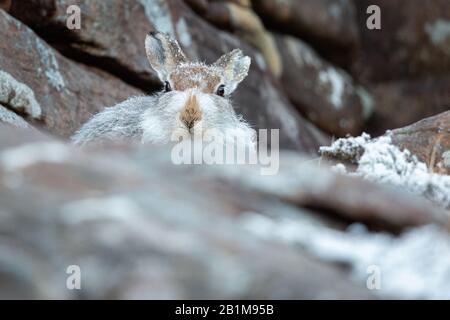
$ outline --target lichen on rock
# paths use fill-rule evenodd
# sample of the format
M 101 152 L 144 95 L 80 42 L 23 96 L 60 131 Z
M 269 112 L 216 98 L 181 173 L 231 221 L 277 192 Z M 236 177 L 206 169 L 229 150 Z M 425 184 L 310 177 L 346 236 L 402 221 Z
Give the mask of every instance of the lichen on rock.
M 30 128 L 30 127 L 26 121 L 18 115 L 4 107 L 0 104 L 0 123 L 3 123 L 15 126 L 21 128 Z
M 34 119 L 38 119 L 41 117 L 42 111 L 40 106 L 36 99 L 33 91 L 26 85 L 18 81 L 12 76 L 8 73 L 0 70 L 0 103 L 12 110 L 22 113 L 29 117 Z

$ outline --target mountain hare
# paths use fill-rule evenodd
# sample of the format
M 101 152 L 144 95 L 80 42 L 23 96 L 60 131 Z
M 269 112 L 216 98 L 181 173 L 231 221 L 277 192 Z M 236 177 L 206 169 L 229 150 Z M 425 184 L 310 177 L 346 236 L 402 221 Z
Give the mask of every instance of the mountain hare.
M 150 32 L 145 39 L 146 53 L 151 66 L 157 73 L 160 79 L 164 84 L 164 90 L 152 96 L 139 96 L 130 98 L 97 114 L 84 124 L 72 138 L 74 144 L 82 145 L 93 142 L 136 140 L 144 143 L 165 144 L 176 140 L 180 137 L 194 138 L 210 129 L 227 141 L 229 135 L 236 137 L 248 145 L 254 145 L 255 132 L 240 116 L 236 115 L 230 101 L 230 96 L 237 86 L 247 75 L 252 60 L 237 49 L 225 54 L 212 65 L 188 61 L 177 42 L 166 34 L 158 32 Z

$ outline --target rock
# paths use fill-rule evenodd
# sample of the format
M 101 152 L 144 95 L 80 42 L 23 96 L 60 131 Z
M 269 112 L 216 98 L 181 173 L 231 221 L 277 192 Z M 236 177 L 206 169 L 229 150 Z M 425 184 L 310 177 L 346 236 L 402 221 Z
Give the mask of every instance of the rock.
M 261 0 L 252 2 L 255 10 L 262 18 L 267 25 L 278 32 L 282 32 L 295 36 L 313 44 L 317 48 L 321 48 L 320 52 L 333 61 L 347 64 L 353 53 L 353 49 L 359 44 L 359 35 L 357 23 L 356 11 L 352 1 L 331 0 Z
M 271 212 L 288 216 L 294 212 L 300 217 L 309 214 L 288 204 L 281 204 L 259 195 L 251 190 L 217 181 L 205 166 L 195 168 L 170 164 L 168 149 L 121 147 L 114 149 L 80 152 L 65 144 L 34 135 L 0 128 L 0 221 L 1 242 L 0 251 L 1 298 L 64 299 L 247 299 L 251 298 L 266 299 L 373 298 L 365 286 L 365 282 L 355 283 L 348 279 L 348 275 L 337 267 L 312 257 L 302 249 L 271 240 L 265 241 L 244 229 L 242 218 L 249 212 Z M 66 290 L 67 272 L 69 266 L 78 266 L 81 271 L 81 290 Z
M 368 87 L 372 95 L 374 102 L 374 110 L 373 115 L 367 125 L 368 132 L 374 135 L 383 134 L 386 130 L 406 126 L 425 118 L 441 113 L 450 109 L 450 96 L 449 92 L 450 84 L 450 77 L 446 76 L 441 77 L 435 76 L 418 79 L 411 79 L 377 84 Z
M 267 31 L 258 15 L 253 11 L 249 5 L 238 1 L 213 2 L 206 6 L 199 8 L 201 5 L 196 2 L 189 2 L 195 11 L 200 13 L 205 19 L 220 28 L 232 31 L 245 41 L 257 49 L 262 55 L 268 68 L 273 75 L 278 78 L 281 73 L 282 64 L 280 54 L 276 46 L 272 35 Z
M 392 130 L 391 134 L 394 144 L 398 146 L 402 149 L 407 149 L 415 155 L 422 161 L 426 163 L 428 168 L 434 172 L 450 175 L 450 114 L 450 110 L 438 115 L 428 118 L 422 120 L 409 126 Z
M 0 103 L 17 113 L 22 114 L 28 120 L 37 125 L 42 125 L 48 130 L 56 134 L 67 137 L 72 133 L 93 114 L 106 106 L 112 105 L 132 95 L 140 94 L 140 92 L 105 73 L 70 61 L 51 48 L 30 29 L 3 11 L 0 11 L 0 71 Z
M 425 7 L 422 0 L 405 0 L 401 1 L 381 0 L 359 0 L 354 2 L 357 7 L 362 46 L 361 56 L 357 61 L 353 74 L 361 81 L 388 81 L 435 74 L 446 75 L 450 69 L 450 3 L 446 0 L 437 0 L 429 2 Z M 378 5 L 381 11 L 381 30 L 369 30 L 366 26 L 366 21 L 369 15 L 365 12 L 369 5 Z
M 137 0 L 117 1 L 91 1 L 87 4 L 83 1 L 63 0 L 49 0 L 27 1 L 14 1 L 10 13 L 25 23 L 31 26 L 48 41 L 66 55 L 76 60 L 102 68 L 122 78 L 126 78 L 127 82 L 139 87 L 146 91 L 151 91 L 161 86 L 157 77 L 149 65 L 145 53 L 143 42 L 147 33 L 156 29 L 149 19 L 162 24 L 167 24 L 164 31 L 169 31 L 171 27 L 168 5 L 163 1 L 141 1 Z M 81 30 L 67 28 L 66 24 L 68 16 L 66 12 L 68 7 L 75 4 L 82 8 Z
M 2 9 L 7 12 L 10 9 L 11 5 L 11 0 L 0 0 L 0 9 Z
M 327 132 L 337 136 L 354 135 L 359 134 L 364 123 L 364 117 L 371 113 L 372 105 L 370 96 L 364 89 L 354 84 L 352 79 L 345 71 L 332 65 L 324 60 L 311 48 L 305 43 L 298 39 L 288 36 L 278 35 L 277 44 L 282 54 L 283 70 L 281 82 L 290 100 L 308 119 Z M 365 95 L 370 100 L 365 99 Z

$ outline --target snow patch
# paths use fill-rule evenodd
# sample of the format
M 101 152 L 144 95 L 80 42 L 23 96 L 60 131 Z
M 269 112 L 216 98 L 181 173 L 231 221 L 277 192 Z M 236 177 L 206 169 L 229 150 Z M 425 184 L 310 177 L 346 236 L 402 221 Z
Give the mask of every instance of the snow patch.
M 368 134 L 361 135 L 363 136 L 337 139 L 330 147 L 321 147 L 320 152 L 322 155 L 335 157 L 342 160 L 349 160 L 358 164 L 356 171 L 348 174 L 358 176 L 370 181 L 389 184 L 399 187 L 414 194 L 421 195 L 433 202 L 445 208 L 450 209 L 450 176 L 429 172 L 426 164 L 420 161 L 406 149 L 402 151 L 397 146 L 393 145 L 389 134 L 372 140 Z
M 357 163 L 361 156 L 364 151 L 364 147 L 370 140 L 370 135 L 366 133 L 361 134 L 363 135 L 357 137 L 341 138 L 333 142 L 331 146 L 321 146 L 319 149 L 320 155 L 328 157 L 336 158 L 340 160 L 351 161 L 349 162 Z
M 336 230 L 302 220 L 292 219 L 281 219 L 273 220 L 261 215 L 249 214 L 241 218 L 244 228 L 257 235 L 267 239 L 273 239 L 287 243 L 301 246 L 322 260 L 349 264 L 351 268 L 351 276 L 362 286 L 366 286 L 369 275 L 367 269 L 371 266 L 376 266 L 380 268 L 381 284 L 380 290 L 372 290 L 374 294 L 384 297 L 415 299 L 450 299 L 450 236 L 447 231 L 443 230 L 436 226 L 430 225 L 412 229 L 397 237 L 382 233 L 372 233 L 367 231 L 363 225 L 359 224 L 351 225 L 347 231 Z
M 0 70 L 0 103 L 8 107 L 13 110 L 26 114 L 32 118 L 36 119 L 41 118 L 42 110 L 39 104 L 36 99 L 33 91 L 26 85 L 18 81 L 8 73 Z

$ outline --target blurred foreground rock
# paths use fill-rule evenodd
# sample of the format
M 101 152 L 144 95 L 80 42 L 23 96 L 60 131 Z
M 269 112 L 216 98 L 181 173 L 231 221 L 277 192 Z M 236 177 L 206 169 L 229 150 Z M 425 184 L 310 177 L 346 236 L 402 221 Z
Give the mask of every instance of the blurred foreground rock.
M 334 174 L 325 168 L 319 168 L 295 154 L 283 154 L 279 175 L 262 177 L 257 167 L 203 166 L 175 166 L 170 162 L 168 149 L 117 146 L 106 149 L 82 151 L 32 132 L 0 128 L 0 231 L 2 235 L 0 250 L 0 297 L 5 298 L 172 298 L 198 299 L 205 298 L 284 298 L 288 299 L 347 298 L 365 299 L 372 297 L 364 282 L 356 283 L 349 279 L 349 275 L 336 265 L 320 261 L 302 249 L 275 241 L 261 239 L 246 230 L 247 216 L 262 216 L 270 220 L 293 218 L 315 226 L 319 235 L 321 229 L 342 228 L 350 221 L 359 221 L 390 230 L 431 223 L 447 227 L 446 212 L 401 191 Z M 82 290 L 66 290 L 66 268 L 71 265 L 79 265 L 82 272 Z
M 0 249 L 0 298 L 117 298 L 195 299 L 240 298 L 265 299 L 372 298 L 364 283 L 352 283 L 344 272 L 331 264 L 320 262 L 302 250 L 270 241 L 263 241 L 244 230 L 239 221 L 240 217 L 252 212 L 265 215 L 295 214 L 312 220 L 311 213 L 288 204 L 270 200 L 247 188 L 221 182 L 205 168 L 179 167 L 169 163 L 167 150 L 137 149 L 126 147 L 87 153 L 81 152 L 59 142 L 28 133 L 2 128 L 0 136 L 0 231 L 2 235 Z M 81 290 L 66 290 L 66 270 L 71 264 L 80 266 L 82 274 Z M 320 224 L 321 219 L 313 218 Z

